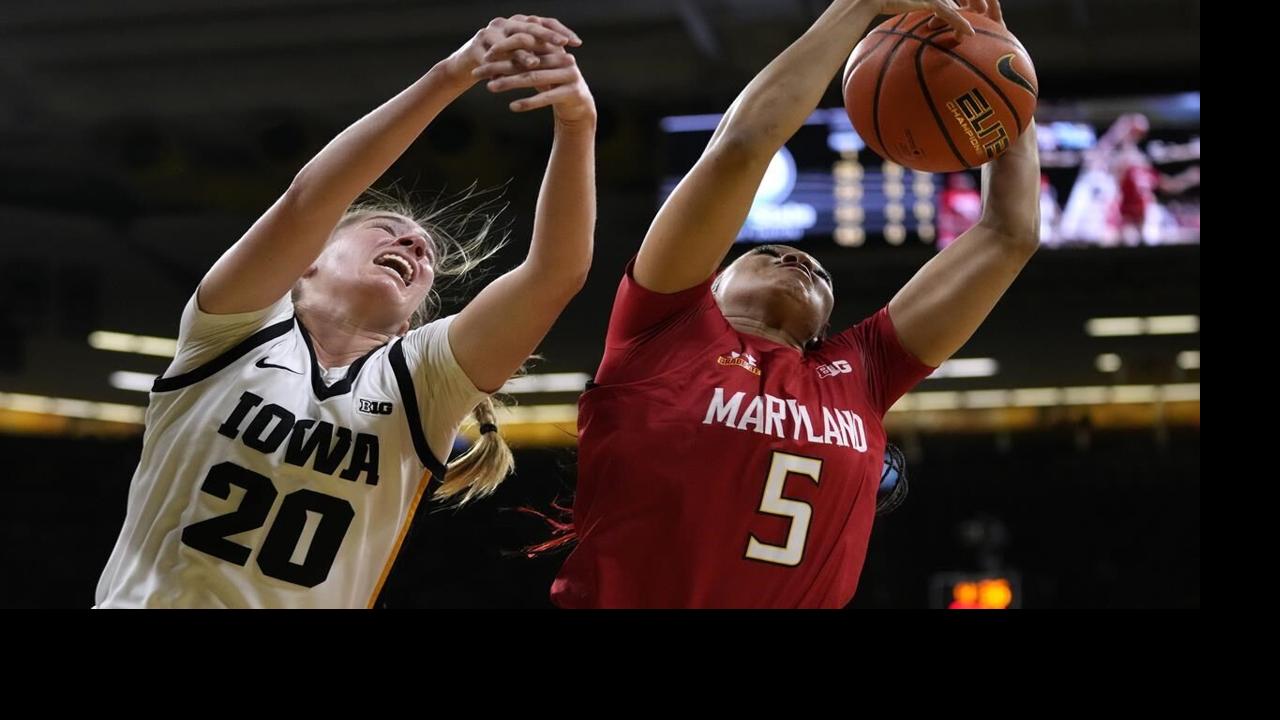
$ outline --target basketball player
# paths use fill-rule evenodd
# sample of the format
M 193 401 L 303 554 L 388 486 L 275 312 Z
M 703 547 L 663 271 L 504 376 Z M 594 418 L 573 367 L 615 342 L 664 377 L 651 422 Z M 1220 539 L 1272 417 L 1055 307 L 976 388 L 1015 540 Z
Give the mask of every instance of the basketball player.
M 1147 154 L 1138 144 L 1150 132 L 1150 124 L 1145 115 L 1135 113 L 1119 119 L 1116 124 L 1126 128 L 1112 152 L 1111 167 L 1119 188 L 1118 207 L 1121 241 L 1128 246 L 1160 244 L 1164 240 L 1160 220 L 1170 214 L 1157 201 L 1156 190 L 1176 196 L 1199 183 L 1199 166 L 1193 166 L 1178 174 L 1172 176 L 1159 172 Z
M 343 131 L 300 170 L 290 187 L 208 271 L 182 313 L 176 357 L 152 388 L 141 459 L 130 488 L 125 524 L 96 590 L 96 607 L 365 607 L 374 603 L 424 492 L 462 502 L 489 494 L 512 469 L 511 453 L 497 434 L 489 398 L 525 360 L 584 281 L 593 251 L 595 103 L 567 47 L 581 44 L 575 33 L 554 19 L 519 15 L 495 20 L 399 94 Z M 391 166 L 442 109 L 482 78 L 493 93 L 532 88 L 535 93 L 509 103 L 514 112 L 553 107 L 556 134 L 539 200 L 528 257 L 522 264 L 486 286 L 457 314 L 422 325 L 434 282 L 473 266 L 485 238 L 453 239 L 430 217 L 416 217 L 411 209 L 352 204 Z M 458 426 L 474 409 L 482 440 L 445 468 Z
M 620 283 L 595 384 L 579 400 L 579 478 L 572 515 L 579 540 L 551 587 L 552 602 L 564 608 L 634 607 L 842 607 L 852 599 L 867 549 L 886 443 L 882 417 L 896 400 L 962 346 L 982 322 L 1037 248 L 1040 169 L 1033 125 L 1003 155 L 983 168 L 984 209 L 979 222 L 926 264 L 884 307 L 853 327 L 829 333 L 827 326 L 834 302 L 832 277 L 813 256 L 787 246 L 762 246 L 716 272 L 744 220 L 769 161 L 812 111 L 864 31 L 876 15 L 930 9 L 961 34 L 973 31 L 950 1 L 836 0 L 805 34 L 768 65 L 730 106 L 701 158 L 666 201 Z M 965 7 L 1002 23 L 999 3 L 970 0 Z

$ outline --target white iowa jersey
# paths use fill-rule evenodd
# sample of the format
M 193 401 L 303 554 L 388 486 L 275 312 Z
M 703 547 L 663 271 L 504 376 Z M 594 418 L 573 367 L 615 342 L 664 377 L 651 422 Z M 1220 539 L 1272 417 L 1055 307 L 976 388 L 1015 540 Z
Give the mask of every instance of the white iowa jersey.
M 368 607 L 375 601 L 431 476 L 440 479 L 459 424 L 484 396 L 456 364 L 447 337 L 452 317 L 438 320 L 370 353 L 347 367 L 324 371 L 317 364 L 311 341 L 287 298 L 260 312 L 215 317 L 198 310 L 193 296 L 184 312 L 176 359 L 151 390 L 141 460 L 132 481 L 124 527 L 97 587 L 96 607 Z

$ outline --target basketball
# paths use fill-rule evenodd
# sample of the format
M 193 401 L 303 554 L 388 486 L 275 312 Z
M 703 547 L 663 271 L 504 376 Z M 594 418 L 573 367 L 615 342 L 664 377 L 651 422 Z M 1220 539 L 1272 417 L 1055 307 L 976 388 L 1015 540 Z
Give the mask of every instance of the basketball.
M 912 169 L 929 172 L 953 172 L 977 167 L 1001 155 L 1020 135 L 1032 119 L 1037 99 L 1038 85 L 1033 64 L 1023 45 L 1008 30 L 989 18 L 964 11 L 977 34 L 960 40 L 950 28 L 928 29 L 932 13 L 919 11 L 893 17 L 873 29 L 855 48 L 844 68 L 843 89 L 846 109 L 857 133 L 879 156 Z

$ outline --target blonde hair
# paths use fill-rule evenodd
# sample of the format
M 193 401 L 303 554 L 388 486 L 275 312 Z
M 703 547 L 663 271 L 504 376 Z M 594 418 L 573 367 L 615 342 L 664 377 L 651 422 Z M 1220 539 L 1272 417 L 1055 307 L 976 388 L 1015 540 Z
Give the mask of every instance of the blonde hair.
M 481 431 L 478 438 L 467 451 L 448 463 L 444 482 L 433 495 L 434 499 L 455 501 L 458 506 L 491 495 L 515 468 L 514 456 L 504 437 L 497 431 L 496 408 L 504 405 L 490 397 L 477 404 L 472 411 L 473 418 L 479 424 Z
M 425 208 L 418 207 L 407 194 L 394 187 L 387 190 L 370 189 L 348 208 L 335 228 L 335 232 L 372 215 L 390 213 L 412 220 L 426 231 L 435 251 L 435 283 L 428 295 L 410 317 L 410 329 L 420 327 L 434 319 L 442 304 L 441 288 L 449 288 L 459 282 L 463 293 L 480 278 L 469 274 L 505 246 L 507 238 L 500 228 L 495 231 L 497 219 L 506 206 L 500 203 L 503 187 L 478 190 L 474 184 L 452 196 L 440 195 Z M 438 500 L 455 500 L 458 506 L 489 495 L 515 470 L 515 460 L 507 442 L 496 429 L 496 409 L 504 405 L 490 396 L 472 408 L 472 416 L 481 429 L 480 437 L 466 452 L 447 464 L 444 482 L 433 495 Z

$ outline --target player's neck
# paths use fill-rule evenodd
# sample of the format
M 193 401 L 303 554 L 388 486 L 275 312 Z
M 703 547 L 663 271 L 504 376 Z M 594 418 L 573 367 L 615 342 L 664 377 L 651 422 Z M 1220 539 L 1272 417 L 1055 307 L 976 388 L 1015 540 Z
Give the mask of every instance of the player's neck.
M 326 369 L 348 365 L 376 348 L 385 344 L 394 338 L 393 334 L 384 331 L 366 328 L 344 316 L 301 305 L 295 309 L 311 339 L 317 362 Z
M 763 338 L 778 344 L 789 346 L 803 353 L 804 343 L 799 341 L 783 329 L 772 326 L 752 317 L 736 315 L 725 315 L 726 319 L 733 328 L 739 332 Z

